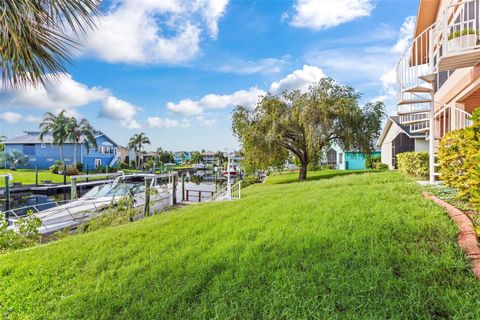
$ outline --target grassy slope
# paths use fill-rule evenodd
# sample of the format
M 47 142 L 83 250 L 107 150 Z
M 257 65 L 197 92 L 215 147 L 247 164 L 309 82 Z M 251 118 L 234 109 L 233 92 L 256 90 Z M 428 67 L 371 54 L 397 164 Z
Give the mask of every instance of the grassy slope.
M 480 284 L 473 276 L 455 241 L 456 229 L 441 210 L 421 197 L 417 186 L 396 173 L 383 172 L 323 179 L 319 176 L 313 182 L 291 183 L 295 175 L 269 177 L 269 184 L 258 185 L 245 189 L 244 199 L 235 202 L 195 205 L 128 225 L 72 237 L 41 247 L 0 256 L 0 317 L 47 319 L 174 318 L 229 318 L 244 319 L 263 318 L 278 319 L 325 318 L 358 319 L 391 317 L 397 319 L 447 317 L 466 319 L 480 318 Z

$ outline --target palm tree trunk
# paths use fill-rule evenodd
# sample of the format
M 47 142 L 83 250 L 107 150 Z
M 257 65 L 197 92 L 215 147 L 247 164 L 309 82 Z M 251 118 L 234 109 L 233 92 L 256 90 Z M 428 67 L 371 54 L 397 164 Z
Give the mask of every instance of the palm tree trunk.
M 60 161 L 63 162 L 63 145 L 59 145 L 59 149 Z
M 74 153 L 73 162 L 73 166 L 76 166 L 77 162 L 77 144 L 79 143 L 75 142 L 74 145 Z

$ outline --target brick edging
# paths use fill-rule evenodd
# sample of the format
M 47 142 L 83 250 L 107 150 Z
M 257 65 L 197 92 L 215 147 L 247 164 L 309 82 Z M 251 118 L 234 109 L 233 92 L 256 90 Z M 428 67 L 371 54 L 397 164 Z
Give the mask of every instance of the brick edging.
M 458 241 L 459 245 L 464 252 L 466 254 L 472 265 L 472 270 L 477 278 L 480 279 L 480 250 L 476 233 L 472 222 L 465 213 L 446 202 L 427 192 L 422 192 L 422 195 L 426 198 L 432 201 L 443 208 L 449 216 L 456 224 L 459 230 L 458 237 Z

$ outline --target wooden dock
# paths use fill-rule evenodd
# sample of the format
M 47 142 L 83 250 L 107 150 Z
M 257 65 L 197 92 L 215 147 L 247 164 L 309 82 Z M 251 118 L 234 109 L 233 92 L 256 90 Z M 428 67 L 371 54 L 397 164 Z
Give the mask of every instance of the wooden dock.
M 67 184 L 54 184 L 48 185 L 34 186 L 30 187 L 30 191 L 37 193 L 54 193 L 60 191 L 66 191 L 71 189 L 71 183 Z M 78 183 L 76 184 L 77 188 L 87 187 L 91 187 L 111 182 L 111 180 L 95 180 L 93 181 L 84 182 Z

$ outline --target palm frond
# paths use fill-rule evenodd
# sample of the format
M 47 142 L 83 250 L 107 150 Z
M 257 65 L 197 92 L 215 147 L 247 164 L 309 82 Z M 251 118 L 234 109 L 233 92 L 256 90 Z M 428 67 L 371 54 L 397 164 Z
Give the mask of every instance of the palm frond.
M 0 6 L 0 45 L 1 57 L 0 64 L 2 85 L 11 87 L 15 89 L 24 87 L 31 84 L 35 85 L 44 84 L 49 77 L 54 80 L 66 71 L 65 65 L 70 62 L 71 50 L 79 46 L 76 40 L 68 34 L 70 32 L 77 36 L 85 33 L 87 28 L 94 28 L 94 17 L 100 13 L 100 0 L 3 0 Z

